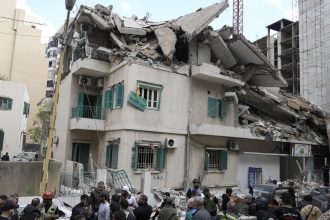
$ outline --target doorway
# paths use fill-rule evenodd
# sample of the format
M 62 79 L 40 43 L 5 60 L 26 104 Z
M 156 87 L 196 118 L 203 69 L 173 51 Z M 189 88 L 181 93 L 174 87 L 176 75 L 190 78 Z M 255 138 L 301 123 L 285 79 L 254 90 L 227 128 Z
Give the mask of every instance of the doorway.
M 84 165 L 84 170 L 85 172 L 88 171 L 89 167 L 89 162 L 90 148 L 90 144 L 84 143 L 73 143 L 72 152 L 72 161 L 74 161 L 80 163 Z

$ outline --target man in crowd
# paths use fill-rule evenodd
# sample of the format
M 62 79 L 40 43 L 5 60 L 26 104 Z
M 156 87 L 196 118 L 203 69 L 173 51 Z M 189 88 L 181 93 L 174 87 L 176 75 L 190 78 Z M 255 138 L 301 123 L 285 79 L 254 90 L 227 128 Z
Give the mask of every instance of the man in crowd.
M 173 197 L 169 197 L 165 200 L 165 204 L 164 207 L 160 210 L 159 215 L 159 220 L 176 220 L 178 219 L 177 214 L 177 212 L 175 208 L 174 207 L 174 199 Z
M 98 181 L 97 188 L 92 191 L 90 197 L 91 206 L 93 210 L 93 211 L 95 214 L 98 210 L 100 204 L 99 199 L 99 195 L 100 197 L 101 193 L 104 193 L 105 191 L 105 185 L 103 181 L 100 181 L 99 183 Z M 108 197 L 109 199 L 109 194 Z
M 224 214 L 226 217 L 227 209 L 227 205 L 230 200 L 230 198 L 232 194 L 232 190 L 231 188 L 227 188 L 226 191 L 226 193 L 222 195 L 222 203 L 221 207 Z
M 150 217 L 152 213 L 153 209 L 148 203 L 148 197 L 145 195 L 140 195 L 138 202 L 138 206 L 139 205 L 133 212 L 136 218 L 136 220 L 145 220 L 150 219 Z
M 56 204 L 52 202 L 52 200 L 54 197 L 54 196 L 53 192 L 49 191 L 45 191 L 42 196 L 43 202 L 41 205 L 41 212 L 42 218 L 44 218 L 46 220 L 51 220 L 59 218 L 60 216 L 64 216 L 65 214 L 60 210 Z
M 217 214 L 217 210 L 219 206 L 219 200 L 214 196 L 210 194 L 209 188 L 205 188 L 203 189 L 204 199 L 204 206 L 206 210 L 210 213 L 211 217 L 212 220 L 219 220 L 219 216 Z
M 126 199 L 127 200 L 129 204 L 129 208 L 130 210 L 134 210 L 138 205 L 135 198 L 131 193 L 128 186 L 123 186 L 122 189 L 122 193 L 121 191 L 122 198 Z
M 72 210 L 72 214 L 70 218 L 70 220 L 75 220 L 76 216 L 82 215 L 86 218 L 84 219 L 90 220 L 91 218 L 92 211 L 90 206 L 88 202 L 89 202 L 88 199 L 89 199 L 88 195 L 84 194 L 80 196 L 80 203 L 75 206 Z
M 165 192 L 163 196 L 163 200 L 159 208 L 156 208 L 155 213 L 152 218 L 152 220 L 155 220 L 157 216 L 158 216 L 161 209 L 165 206 L 166 202 L 167 199 L 170 198 L 170 193 L 166 192 Z
M 24 209 L 20 215 L 20 220 L 37 220 L 41 218 L 40 205 L 40 199 L 38 198 L 33 198 L 30 205 L 29 203 Z
M 109 200 L 108 195 L 106 192 L 102 192 L 99 196 L 99 203 L 100 201 L 98 212 L 98 220 L 110 220 L 110 207 L 108 201 Z
M 275 214 L 269 209 L 269 202 L 267 198 L 263 197 L 258 197 L 256 200 L 256 214 L 257 220 L 277 220 L 277 218 Z
M 189 199 L 194 196 L 201 196 L 201 191 L 199 187 L 200 187 L 200 183 L 198 179 L 193 179 L 192 184 L 193 182 L 193 187 L 190 187 L 187 192 L 186 195 L 188 199 Z
M 211 216 L 209 212 L 204 208 L 204 199 L 202 197 L 198 196 L 196 196 L 194 200 L 195 201 L 195 205 L 197 210 L 194 214 L 192 219 L 195 220 L 211 220 Z
M 14 210 L 18 208 L 18 204 L 17 206 L 13 201 L 9 200 L 6 200 L 3 205 L 2 207 L 2 211 L 0 216 L 0 220 L 10 220 L 11 216 L 14 214 Z
M 313 200 L 313 197 L 309 195 L 305 195 L 307 196 L 304 196 L 304 200 L 305 200 L 307 204 L 303 209 L 302 207 L 301 214 L 303 219 L 308 220 L 317 220 L 321 215 L 322 214 L 320 209 L 312 204 Z
M 301 214 L 300 213 L 297 209 L 292 206 L 293 201 L 291 201 L 290 194 L 287 192 L 283 192 L 285 193 L 282 193 L 281 197 L 283 204 L 283 206 L 278 207 L 275 211 L 275 213 L 277 217 L 278 220 L 302 220 Z
M 1 157 L 1 161 L 9 161 L 10 160 L 8 152 L 6 152 L 6 154 Z
M 128 210 L 129 204 L 128 206 L 128 201 L 123 199 L 123 200 L 120 201 L 120 210 L 122 210 L 125 214 L 126 218 L 124 219 L 129 220 L 136 220 L 136 219 L 132 211 Z

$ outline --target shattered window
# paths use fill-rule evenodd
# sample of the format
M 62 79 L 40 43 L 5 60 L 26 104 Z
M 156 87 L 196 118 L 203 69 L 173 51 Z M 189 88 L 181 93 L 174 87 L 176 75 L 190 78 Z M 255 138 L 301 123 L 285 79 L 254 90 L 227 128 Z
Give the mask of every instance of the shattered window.
M 140 87 L 140 96 L 144 98 L 147 102 L 147 108 L 152 109 L 158 109 L 159 99 L 159 89 L 150 88 L 146 88 Z
M 11 98 L 1 97 L 0 98 L 0 110 L 11 110 L 12 108 L 12 100 Z

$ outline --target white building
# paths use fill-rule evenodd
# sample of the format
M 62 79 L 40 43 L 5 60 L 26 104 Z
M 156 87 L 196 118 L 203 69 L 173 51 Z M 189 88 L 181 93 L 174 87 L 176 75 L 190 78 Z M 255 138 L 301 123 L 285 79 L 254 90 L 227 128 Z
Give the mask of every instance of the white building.
M 11 158 L 15 155 L 21 151 L 26 139 L 26 130 L 27 118 L 29 114 L 29 98 L 27 90 L 25 86 L 19 83 L 14 82 L 10 81 L 6 81 L 0 80 L 0 152 L 3 154 L 8 152 Z
M 312 116 L 299 111 L 300 106 L 304 104 L 304 108 L 309 108 L 305 101 L 295 97 L 260 89 L 257 87 L 286 87 L 286 82 L 265 56 L 242 36 L 231 37 L 221 30 L 211 31 L 207 29 L 208 24 L 223 11 L 227 4 L 223 2 L 208 7 L 174 21 L 173 27 L 184 29 L 186 37 L 184 41 L 169 28 L 160 27 L 150 30 L 148 35 L 133 19 L 124 23 L 118 15 L 112 15 L 115 23 L 109 17 L 89 12 L 100 8 L 92 9 L 82 5 L 70 30 L 71 36 L 80 36 L 70 38 L 66 64 L 64 68 L 65 77 L 61 83 L 56 122 L 56 135 L 53 148 L 55 158 L 63 162 L 65 168 L 68 160 L 81 162 L 87 171 L 91 165 L 91 158 L 100 168 L 107 168 L 109 172 L 125 170 L 133 185 L 141 189 L 142 174 L 145 169 L 152 171 L 152 186 L 157 188 L 183 188 L 194 178 L 201 178 L 203 186 L 214 187 L 240 186 L 246 189 L 249 184 L 265 182 L 268 178 L 277 179 L 288 178 L 299 168 L 289 166 L 291 145 L 299 144 L 324 146 L 323 134 L 313 133 L 306 137 L 306 132 L 295 129 L 297 120 L 309 128 L 305 119 Z M 254 172 L 255 182 L 249 180 L 249 168 L 263 172 Z M 121 36 L 105 31 L 116 27 Z M 319 109 L 310 109 L 308 114 L 313 114 Z M 101 14 L 107 13 L 103 7 Z M 171 60 L 170 65 L 163 60 Z M 144 27 L 154 24 L 146 23 Z M 292 104 L 287 105 L 289 98 Z M 292 109 L 293 102 L 296 109 Z M 315 141 L 316 136 L 320 142 Z

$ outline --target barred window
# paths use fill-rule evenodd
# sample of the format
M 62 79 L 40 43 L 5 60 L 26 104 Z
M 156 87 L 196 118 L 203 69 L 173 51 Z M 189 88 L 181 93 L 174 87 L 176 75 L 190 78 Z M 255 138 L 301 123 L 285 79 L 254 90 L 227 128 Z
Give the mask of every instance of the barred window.
M 214 150 L 207 149 L 206 148 L 205 153 L 204 170 L 226 170 L 227 168 L 227 151 L 225 150 Z
M 12 99 L 10 98 L 4 97 L 0 97 L 0 110 L 11 110 L 12 108 Z
M 150 168 L 151 169 L 155 168 L 155 152 L 153 148 L 146 146 L 138 146 L 138 155 L 137 164 L 137 168 L 140 169 Z

